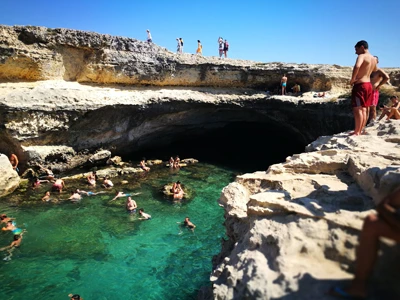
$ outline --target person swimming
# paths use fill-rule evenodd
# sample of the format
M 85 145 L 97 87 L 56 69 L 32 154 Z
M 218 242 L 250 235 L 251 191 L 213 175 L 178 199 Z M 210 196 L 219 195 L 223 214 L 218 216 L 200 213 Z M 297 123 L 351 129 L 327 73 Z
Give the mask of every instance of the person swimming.
M 196 226 L 191 222 L 189 217 L 187 217 L 183 220 L 185 221 L 183 222 L 185 226 L 191 229 L 194 229 Z
M 141 216 L 142 217 L 138 219 L 142 220 L 149 220 L 151 219 L 151 215 L 144 212 L 144 209 L 139 209 L 139 213 Z
M 14 235 L 13 240 L 9 246 L 6 246 L 2 248 L 0 248 L 0 251 L 2 251 L 13 248 L 14 247 L 19 247 L 22 241 L 22 233 L 20 234 Z
M 74 190 L 76 191 L 72 191 L 71 194 L 71 196 L 67 199 L 70 200 L 73 202 L 76 202 L 81 200 L 82 198 L 79 192 L 77 191 L 79 190 Z
M 76 192 L 77 190 L 77 194 L 78 193 L 82 195 L 82 194 L 88 196 L 92 196 L 104 193 L 107 193 L 104 191 L 94 192 L 90 191 L 86 191 L 77 189 Z
M 15 218 L 13 218 L 7 217 L 7 216 L 6 214 L 2 214 L 1 216 L 0 214 L 0 223 L 6 223 L 10 221 L 15 220 Z
M 16 226 L 15 222 L 10 220 L 9 222 L 8 220 L 6 227 L 3 227 L 2 230 L 5 231 L 11 231 L 14 235 L 18 235 L 22 233 L 24 231 L 21 229 L 16 227 Z

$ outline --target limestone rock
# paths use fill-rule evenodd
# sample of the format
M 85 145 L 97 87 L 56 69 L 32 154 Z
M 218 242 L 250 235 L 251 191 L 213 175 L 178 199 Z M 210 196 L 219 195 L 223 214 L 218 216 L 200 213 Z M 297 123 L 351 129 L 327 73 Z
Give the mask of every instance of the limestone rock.
M 101 150 L 91 156 L 87 161 L 94 165 L 97 164 L 105 163 L 111 156 L 111 152 L 108 150 Z
M 12 167 L 7 156 L 3 154 L 0 153 L 0 197 L 6 196 L 7 195 L 11 193 L 19 186 L 20 180 L 20 179 L 17 173 Z
M 265 172 L 261 171 L 237 176 L 236 181 L 224 188 L 219 202 L 225 209 L 225 225 L 229 239 L 222 243 L 221 253 L 213 259 L 214 269 L 210 279 L 213 283 L 213 298 L 221 299 L 331 299 L 325 293 L 340 280 L 350 280 L 354 271 L 355 250 L 358 242 L 358 237 L 364 218 L 375 211 L 371 208 L 400 184 L 400 152 L 398 134 L 400 130 L 400 121 L 392 121 L 368 127 L 365 135 L 354 137 L 343 134 L 321 137 L 307 147 L 308 152 L 289 157 L 286 162 L 272 166 Z M 395 247 L 386 240 L 381 248 L 383 255 L 379 257 L 370 288 L 370 299 L 396 299 L 400 297 L 400 288 L 396 283 L 399 278 L 397 261 L 400 254 L 400 247 Z

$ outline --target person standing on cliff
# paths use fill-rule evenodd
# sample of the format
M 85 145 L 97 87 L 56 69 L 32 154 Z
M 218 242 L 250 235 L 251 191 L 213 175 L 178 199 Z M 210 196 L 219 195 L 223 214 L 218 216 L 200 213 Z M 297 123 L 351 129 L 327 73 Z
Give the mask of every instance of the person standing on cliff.
M 11 153 L 9 157 L 9 160 L 11 164 L 13 169 L 18 173 L 19 173 L 18 165 L 19 163 L 18 157 L 15 155 L 17 154 Z
M 219 56 L 221 59 L 224 52 L 224 42 L 222 37 L 220 37 L 218 38 L 219 50 Z
M 224 53 L 224 57 L 227 58 L 227 53 L 229 50 L 229 44 L 227 40 L 225 38 L 224 45 L 224 51 L 223 49 Z
M 146 30 L 147 34 L 147 41 L 148 43 L 152 43 L 152 37 L 149 29 Z
M 284 74 L 281 80 L 282 94 L 283 95 L 287 94 L 286 93 L 287 79 L 287 78 L 285 74 Z
M 375 121 L 376 117 L 376 108 L 378 104 L 379 100 L 379 88 L 387 82 L 388 82 L 389 78 L 388 74 L 386 73 L 381 69 L 377 67 L 376 70 L 371 73 L 371 77 L 370 78 L 373 90 L 373 99 L 372 104 L 370 107 L 368 123 L 369 122 Z M 373 56 L 376 60 L 376 65 L 378 65 L 379 61 L 378 56 Z
M 355 64 L 353 68 L 352 77 L 349 84 L 353 86 L 352 91 L 352 97 L 351 101 L 355 123 L 355 127 L 354 131 L 351 135 L 359 136 L 367 122 L 368 110 L 369 106 L 372 105 L 372 86 L 370 80 L 371 73 L 376 70 L 376 59 L 369 53 L 367 41 L 361 40 L 355 46 L 355 52 L 358 56 Z
M 202 45 L 200 40 L 197 40 L 198 44 L 197 51 L 196 49 L 196 54 L 202 56 Z

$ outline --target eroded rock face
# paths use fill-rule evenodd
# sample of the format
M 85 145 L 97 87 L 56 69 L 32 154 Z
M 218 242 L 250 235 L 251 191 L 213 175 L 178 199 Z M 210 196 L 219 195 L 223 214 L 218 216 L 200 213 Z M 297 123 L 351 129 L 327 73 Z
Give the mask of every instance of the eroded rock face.
M 347 83 L 351 75 L 351 68 L 334 65 L 315 65 L 299 64 L 265 63 L 227 59 L 221 60 L 216 57 L 205 57 L 189 54 L 178 55 L 154 44 L 127 38 L 67 29 L 55 29 L 31 26 L 0 26 L 0 79 L 4 81 L 15 80 L 31 81 L 57 79 L 90 83 L 113 84 L 140 84 L 166 86 L 186 86 L 237 87 L 258 88 L 273 90 L 279 85 L 281 77 L 285 73 L 290 77 L 289 82 L 298 82 L 301 86 L 303 91 L 315 90 L 347 89 Z M 393 68 L 393 72 L 399 71 Z
M 235 182 L 223 189 L 219 204 L 225 208 L 227 234 L 229 239 L 223 243 L 222 251 L 214 260 L 215 269 L 212 275 L 214 299 L 331 299 L 325 293 L 340 281 L 351 279 L 354 271 L 355 250 L 358 244 L 358 238 L 364 218 L 373 211 L 374 205 L 400 185 L 400 150 L 398 146 L 399 139 L 400 121 L 394 120 L 368 127 L 366 136 L 350 137 L 345 134 L 321 137 L 307 147 L 308 152 L 289 157 L 286 162 L 272 166 L 265 172 L 257 172 L 238 176 Z M 370 288 L 371 299 L 396 299 L 400 297 L 400 290 L 397 283 L 399 276 L 397 272 L 399 265 L 400 248 L 390 243 L 382 244 L 383 254 L 375 267 L 375 271 Z
M 0 153 L 0 172 L 1 176 L 0 185 L 0 197 L 6 196 L 7 195 L 11 193 L 18 187 L 20 180 L 20 179 L 17 173 L 12 167 L 7 156 L 5 155 Z

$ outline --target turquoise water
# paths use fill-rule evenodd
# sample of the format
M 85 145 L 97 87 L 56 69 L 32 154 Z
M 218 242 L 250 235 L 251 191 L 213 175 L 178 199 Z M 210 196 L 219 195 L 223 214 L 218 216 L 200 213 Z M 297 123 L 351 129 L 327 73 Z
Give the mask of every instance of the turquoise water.
M 12 205 L 8 202 L 0 203 L 0 212 L 16 218 L 18 227 L 26 228 L 21 247 L 14 251 L 10 261 L 2 260 L 8 253 L 4 251 L 0 253 L 0 289 L 2 296 L 8 299 L 31 299 L 39 296 L 42 299 L 68 299 L 67 294 L 77 293 L 87 300 L 94 299 L 195 299 L 199 288 L 209 284 L 212 256 L 220 252 L 220 243 L 225 231 L 223 225 L 223 209 L 216 204 L 222 188 L 234 179 L 234 173 L 227 169 L 199 163 L 182 169 L 177 173 L 171 173 L 169 169 L 161 166 L 153 168 L 148 174 L 128 177 L 130 184 L 126 185 L 119 184 L 120 179 L 113 179 L 116 189 L 129 193 L 142 193 L 134 198 L 139 206 L 152 216 L 152 220 L 140 221 L 137 215 L 129 215 L 125 209 L 125 197 L 109 204 L 114 195 L 114 190 L 109 193 L 84 198 L 80 203 L 63 202 L 59 203 L 28 202 L 18 205 Z M 182 203 L 171 203 L 159 191 L 163 184 L 179 180 L 193 191 L 192 200 Z M 9 232 L 0 232 L 0 248 L 11 243 L 13 235 Z M 42 186 L 38 191 L 26 191 L 25 200 L 42 195 L 49 186 Z M 198 228 L 192 231 L 179 225 L 187 215 Z M 72 183 L 67 181 L 67 189 L 75 186 L 86 187 L 81 182 Z M 68 198 L 70 194 L 66 193 L 61 198 Z

